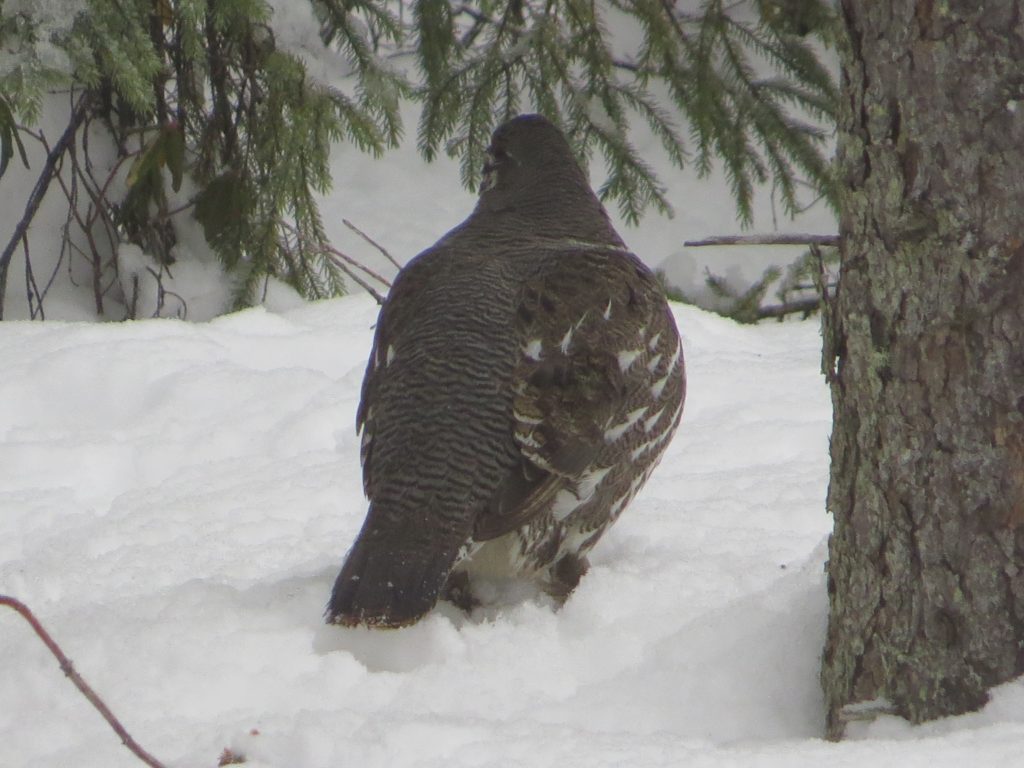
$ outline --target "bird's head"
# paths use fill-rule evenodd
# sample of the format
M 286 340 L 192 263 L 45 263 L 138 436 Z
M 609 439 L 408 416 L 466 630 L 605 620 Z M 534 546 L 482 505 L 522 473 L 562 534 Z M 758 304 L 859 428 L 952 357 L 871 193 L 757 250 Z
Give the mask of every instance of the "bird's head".
M 520 115 L 496 128 L 489 145 L 480 188 L 480 208 L 493 212 L 545 205 L 551 197 L 578 194 L 593 197 L 589 184 L 566 139 L 558 128 L 540 114 Z

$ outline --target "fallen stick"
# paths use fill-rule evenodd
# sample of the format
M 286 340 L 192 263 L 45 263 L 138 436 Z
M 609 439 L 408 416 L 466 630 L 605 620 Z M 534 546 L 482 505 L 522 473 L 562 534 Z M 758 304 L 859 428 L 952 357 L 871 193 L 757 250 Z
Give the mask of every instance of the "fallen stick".
M 795 245 L 838 246 L 841 238 L 837 235 L 791 234 L 770 234 L 768 235 L 733 235 L 715 236 L 699 240 L 685 241 L 683 246 L 696 247 L 730 245 Z
M 131 736 L 102 700 L 74 668 L 72 663 L 44 628 L 27 605 L 12 597 L 0 594 L 0 605 L 7 606 L 21 615 L 29 624 L 42 641 L 57 659 L 61 669 L 91 704 L 96 708 L 119 737 L 124 745 L 142 761 L 152 768 L 166 768 L 166 766 L 143 749 Z

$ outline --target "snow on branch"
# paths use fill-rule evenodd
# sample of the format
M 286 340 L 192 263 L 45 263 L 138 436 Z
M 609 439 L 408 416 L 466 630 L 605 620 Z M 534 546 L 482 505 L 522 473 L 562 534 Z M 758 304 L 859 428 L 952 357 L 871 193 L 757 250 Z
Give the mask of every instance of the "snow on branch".
M 699 240 L 684 241 L 684 246 L 689 247 L 719 246 L 726 245 L 798 245 L 834 247 L 839 245 L 841 238 L 837 235 L 796 234 L 768 234 L 766 235 L 734 235 L 714 236 Z

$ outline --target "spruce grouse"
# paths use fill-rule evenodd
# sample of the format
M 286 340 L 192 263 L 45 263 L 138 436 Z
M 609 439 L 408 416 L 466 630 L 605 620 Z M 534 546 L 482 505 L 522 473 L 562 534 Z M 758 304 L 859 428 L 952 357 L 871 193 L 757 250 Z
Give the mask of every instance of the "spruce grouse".
M 680 421 L 685 394 L 685 372 L 680 340 L 664 294 L 652 272 L 624 246 L 560 130 L 540 115 L 522 115 L 502 125 L 493 134 L 478 203 L 471 216 L 401 270 L 380 312 L 357 413 L 365 491 L 370 502 L 366 520 L 337 578 L 327 610 L 329 623 L 393 628 L 415 623 L 443 597 L 470 606 L 474 579 L 532 579 L 553 596 L 564 599 L 587 569 L 586 554 L 624 509 L 654 469 Z

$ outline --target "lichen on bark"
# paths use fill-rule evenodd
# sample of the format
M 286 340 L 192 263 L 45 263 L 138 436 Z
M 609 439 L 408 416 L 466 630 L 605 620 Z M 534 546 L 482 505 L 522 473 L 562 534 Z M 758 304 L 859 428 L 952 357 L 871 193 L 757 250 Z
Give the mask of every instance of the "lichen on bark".
M 914 722 L 974 709 L 986 702 L 988 688 L 1024 672 L 1024 374 L 1024 110 L 1015 106 L 1024 96 L 1024 24 L 1020 0 L 985 3 L 890 0 L 842 0 L 847 36 L 842 52 L 843 88 L 837 160 L 841 181 L 841 273 L 837 295 L 825 316 L 824 368 L 832 389 L 834 408 L 829 508 L 835 519 L 828 570 L 830 616 L 822 670 L 829 738 L 840 738 L 857 705 L 871 701 Z

